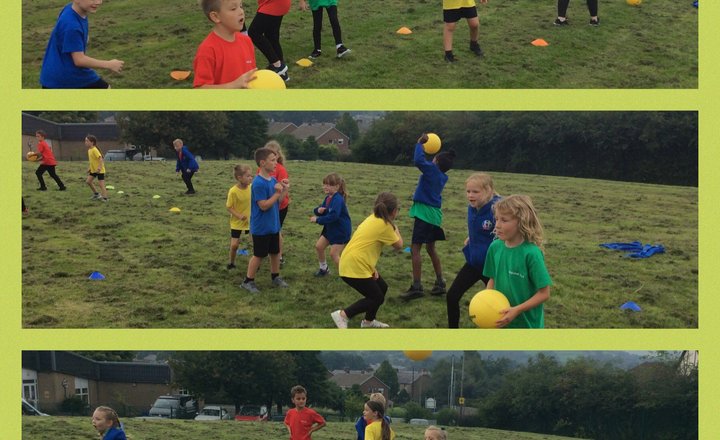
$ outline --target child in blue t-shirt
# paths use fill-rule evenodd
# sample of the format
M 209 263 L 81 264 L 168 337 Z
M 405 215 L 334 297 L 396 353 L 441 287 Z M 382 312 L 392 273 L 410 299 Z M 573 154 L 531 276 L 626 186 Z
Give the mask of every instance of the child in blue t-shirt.
M 49 40 L 41 67 L 40 80 L 42 88 L 110 88 L 109 84 L 102 79 L 93 69 L 102 68 L 118 73 L 122 70 L 124 62 L 116 59 L 107 61 L 93 58 L 86 55 L 86 51 L 89 35 L 88 14 L 96 12 L 102 2 L 95 0 L 74 0 L 65 6 L 59 15 Z
M 443 278 L 441 262 L 435 248 L 435 241 L 445 240 L 445 236 L 442 226 L 442 192 L 448 180 L 446 172 L 451 169 L 455 158 L 454 150 L 437 154 L 431 162 L 426 159 L 423 144 L 429 140 L 427 134 L 423 134 L 418 140 L 414 152 L 414 163 L 422 173 L 419 179 L 413 198 L 413 204 L 410 210 L 410 216 L 415 218 L 413 229 L 411 249 L 413 282 L 409 289 L 401 295 L 402 299 L 409 300 L 421 297 L 424 293 L 421 280 L 422 270 L 422 257 L 420 253 L 424 243 L 430 257 L 436 276 L 436 282 L 430 293 L 435 296 L 445 294 L 445 282 Z
M 492 177 L 484 173 L 473 173 L 466 181 L 466 193 L 468 204 L 467 222 L 468 226 L 468 234 L 463 251 L 466 262 L 456 276 L 448 292 L 446 297 L 449 328 L 459 328 L 459 303 L 464 293 L 472 287 L 478 280 L 482 280 L 486 286 L 489 281 L 489 277 L 482 275 L 487 251 L 494 238 L 495 219 L 493 212 L 493 206 L 501 197 L 495 193 Z
M 330 273 L 325 256 L 325 250 L 330 245 L 330 256 L 338 266 L 341 253 L 350 239 L 352 226 L 348 210 L 346 205 L 347 193 L 344 179 L 336 173 L 331 173 L 323 178 L 323 190 L 327 194 L 322 204 L 314 209 L 314 215 L 310 217 L 310 222 L 323 225 L 323 229 L 315 247 L 319 262 L 319 269 L 314 275 L 321 277 Z
M 253 255 L 248 264 L 247 275 L 240 287 L 252 293 L 261 293 L 254 280 L 257 272 L 264 258 L 270 255 L 272 286 L 287 288 L 287 283 L 279 276 L 280 266 L 280 243 L 279 238 L 280 226 L 279 201 L 289 192 L 289 182 L 286 178 L 279 182 L 271 175 L 277 164 L 277 154 L 270 149 L 263 147 L 255 151 L 255 160 L 259 168 L 259 173 L 253 180 L 251 186 L 251 201 L 250 232 L 253 242 Z
M 102 440 L 126 440 L 126 436 L 123 430 L 116 411 L 109 407 L 105 406 L 99 406 L 94 410 L 92 417 L 92 423 L 94 427 L 100 435 Z

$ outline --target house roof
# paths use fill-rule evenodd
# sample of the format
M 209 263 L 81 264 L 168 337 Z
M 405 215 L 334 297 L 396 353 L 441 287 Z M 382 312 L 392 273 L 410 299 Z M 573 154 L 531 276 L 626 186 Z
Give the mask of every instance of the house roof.
M 425 376 L 430 377 L 430 373 L 426 370 L 414 371 L 400 370 L 397 372 L 398 378 L 398 383 L 402 385 L 406 384 L 410 384 L 416 381 Z
M 80 123 L 58 123 L 34 116 L 26 113 L 22 113 L 22 126 L 21 130 L 23 135 L 33 136 L 37 130 L 41 129 L 45 131 L 50 139 L 70 141 L 82 141 L 87 134 L 94 134 L 98 139 L 105 140 L 112 140 L 119 139 L 121 134 L 118 125 L 114 122 Z
M 344 371 L 340 370 L 341 372 L 330 377 L 329 380 L 333 382 L 342 388 L 349 388 L 356 384 L 361 386 L 370 380 L 374 379 L 386 386 L 387 386 L 383 381 L 378 378 L 372 373 L 364 373 L 352 372 L 348 373 Z
M 273 121 L 268 124 L 267 134 L 274 135 L 280 133 L 289 133 L 295 130 L 298 127 L 294 123 L 288 122 L 277 122 Z
M 331 130 L 335 128 L 335 124 L 329 123 L 303 123 L 292 132 L 292 135 L 299 139 L 305 140 L 311 136 L 315 137 L 316 139 L 322 136 Z M 340 131 L 337 132 L 342 134 Z

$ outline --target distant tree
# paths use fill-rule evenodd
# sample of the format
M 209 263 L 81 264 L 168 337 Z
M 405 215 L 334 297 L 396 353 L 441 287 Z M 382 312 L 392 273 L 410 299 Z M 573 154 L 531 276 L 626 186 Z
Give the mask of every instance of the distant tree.
M 318 149 L 318 159 L 325 161 L 333 161 L 337 160 L 339 155 L 339 151 L 336 145 L 320 145 Z
M 383 381 L 388 387 L 388 396 L 394 397 L 399 390 L 399 384 L 397 372 L 387 360 L 384 360 L 375 372 L 375 376 L 379 379 Z
M 414 418 L 428 419 L 432 416 L 429 410 L 424 408 L 415 402 L 410 402 L 403 406 L 406 411 L 405 419 L 408 421 Z
M 303 154 L 302 149 L 302 144 L 300 140 L 291 135 L 287 134 L 281 134 L 273 136 L 273 137 L 280 145 L 287 159 L 293 159 L 291 160 L 302 159 Z
M 363 370 L 370 367 L 363 357 L 358 354 L 353 352 L 333 351 L 328 351 L 326 352 L 321 352 L 319 356 L 320 359 L 329 371 L 342 369 L 359 370 Z
M 315 137 L 314 136 L 310 136 L 302 142 L 301 149 L 301 153 L 299 159 L 308 160 L 318 160 L 319 149 L 320 147 Z
M 228 120 L 228 134 L 227 141 L 219 146 L 218 157 L 227 160 L 231 156 L 235 156 L 243 158 L 252 159 L 255 150 L 263 146 L 267 138 L 267 121 L 263 118 L 259 112 L 244 111 L 240 112 L 227 112 Z
M 410 401 L 411 396 L 409 394 L 405 389 L 403 389 L 398 392 L 393 400 L 395 405 L 402 405 Z
M 42 111 L 38 112 L 26 112 L 41 118 L 58 123 L 94 123 L 99 121 L 99 112 L 95 111 Z
M 356 122 L 348 112 L 344 112 L 338 120 L 337 120 L 335 128 L 350 138 L 350 143 L 351 145 L 360 138 L 360 134 L 357 122 Z
M 75 353 L 97 361 L 120 362 L 129 362 L 135 359 L 136 352 L 132 351 L 76 351 Z

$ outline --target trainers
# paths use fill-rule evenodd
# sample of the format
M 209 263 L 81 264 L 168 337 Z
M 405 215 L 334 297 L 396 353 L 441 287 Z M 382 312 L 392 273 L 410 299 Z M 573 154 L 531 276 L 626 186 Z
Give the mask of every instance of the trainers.
M 97 200 L 100 200 L 102 202 L 108 202 L 108 198 L 106 197 L 101 197 Z
M 322 51 L 318 49 L 314 49 L 310 55 L 309 54 L 308 58 L 313 59 L 315 59 L 321 56 L 322 55 Z
M 446 292 L 446 285 L 444 280 L 437 280 L 434 285 L 431 291 L 430 292 L 431 295 L 436 296 L 444 295 Z
M 371 321 L 362 320 L 361 323 L 360 327 L 363 328 L 387 328 L 391 327 L 388 324 L 381 322 L 376 319 Z
M 260 291 L 257 286 L 254 280 L 253 281 L 243 282 L 240 287 L 250 292 L 251 293 L 260 293 Z
M 236 268 L 236 265 L 232 263 L 229 263 L 226 267 L 227 270 L 230 270 Z
M 319 270 L 314 273 L 314 276 L 319 277 L 323 277 L 331 273 L 330 272 L 329 266 L 328 268 L 324 270 L 322 269 L 317 269 Z
M 591 26 L 599 26 L 599 17 L 594 19 L 592 18 L 590 19 L 589 24 Z
M 341 46 L 337 48 L 337 58 L 341 58 L 346 55 L 350 53 L 352 51 L 348 48 L 347 48 L 343 45 L 341 45 Z
M 100 198 L 100 195 L 97 193 L 96 193 L 89 199 L 92 200 L 96 200 Z
M 348 318 L 342 316 L 340 310 L 337 310 L 331 313 L 331 317 L 338 329 L 347 329 L 349 320 Z
M 65 191 L 68 189 L 64 186 L 60 187 L 57 189 L 60 191 Z
M 45 187 L 40 187 L 36 189 L 39 191 L 47 191 L 47 188 Z
M 470 45 L 470 51 L 474 53 L 476 56 L 480 57 L 484 57 L 484 54 L 480 46 L 477 42 L 471 42 Z
M 453 63 L 457 61 L 457 60 L 452 52 L 448 53 L 445 53 L 444 58 L 446 62 Z
M 268 69 L 272 70 L 278 74 L 285 82 L 289 81 L 288 70 L 288 66 L 283 62 L 281 62 L 281 66 L 277 67 L 273 65 L 272 64 L 268 66 Z
M 556 18 L 554 22 L 554 25 L 561 26 L 565 26 L 569 25 L 569 20 L 566 18 L 565 20 L 561 20 L 558 18 Z
M 196 191 L 194 190 L 189 190 L 184 193 L 187 195 L 191 195 L 196 193 Z
M 287 288 L 290 286 L 279 276 L 278 276 L 272 280 L 272 284 L 274 287 Z
M 411 285 L 409 289 L 404 293 L 400 295 L 401 299 L 406 300 L 410 300 L 422 297 L 424 294 L 422 286 L 419 286 Z

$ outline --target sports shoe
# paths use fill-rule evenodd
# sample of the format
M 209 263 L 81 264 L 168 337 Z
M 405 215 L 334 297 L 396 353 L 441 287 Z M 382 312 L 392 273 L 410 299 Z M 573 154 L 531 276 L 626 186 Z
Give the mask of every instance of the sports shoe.
M 64 186 L 60 187 L 57 189 L 60 191 L 65 191 L 68 189 Z
M 599 21 L 600 23 L 599 17 L 594 19 L 591 18 L 589 22 L 589 25 L 592 26 L 599 26 Z
M 39 191 L 47 191 L 47 188 L 45 187 L 40 187 L 36 189 Z
M 388 324 L 381 322 L 376 319 L 371 321 L 362 320 L 361 323 L 360 327 L 363 328 L 387 328 L 391 327 Z
M 97 200 L 100 200 L 102 202 L 108 202 L 109 199 L 106 197 L 101 197 Z
M 453 63 L 457 61 L 457 60 L 452 52 L 448 53 L 445 53 L 444 58 L 446 62 Z
M 189 190 L 184 193 L 187 195 L 191 195 L 196 193 L 196 191 L 194 190 Z
M 424 294 L 423 289 L 421 285 L 416 287 L 413 283 L 410 287 L 406 292 L 400 295 L 401 299 L 406 300 L 410 300 L 422 297 Z
M 471 42 L 470 45 L 470 51 L 474 53 L 476 56 L 480 57 L 484 57 L 484 54 L 478 42 Z
M 92 200 L 96 200 L 100 198 L 100 195 L 98 193 L 94 193 L 94 195 L 89 199 Z
M 272 64 L 268 66 L 268 69 L 272 70 L 278 74 L 285 82 L 289 81 L 288 70 L 288 66 L 283 62 L 281 62 L 281 66 L 277 67 L 273 65 Z
M 250 292 L 251 293 L 260 293 L 260 291 L 254 281 L 247 281 L 249 282 L 245 282 L 241 283 L 240 287 Z
M 227 270 L 230 270 L 236 268 L 236 265 L 233 263 L 229 263 L 226 267 Z
M 290 286 L 279 276 L 277 276 L 272 280 L 272 284 L 274 287 L 287 288 Z
M 431 291 L 430 290 L 430 294 L 434 296 L 438 296 L 442 295 L 446 293 L 446 285 L 444 280 L 437 280 L 434 285 Z
M 314 49 L 310 55 L 309 54 L 308 58 L 313 59 L 315 59 L 321 56 L 322 55 L 322 51 L 318 49 Z
M 341 45 L 341 46 L 337 48 L 337 58 L 341 58 L 346 55 L 350 53 L 352 51 L 348 48 L 347 48 L 343 45 Z
M 314 273 L 314 276 L 319 277 L 323 277 L 331 273 L 330 272 L 329 266 L 328 268 L 324 270 L 322 269 L 317 269 L 319 270 Z
M 349 319 L 342 316 L 340 310 L 337 310 L 331 313 L 331 317 L 338 329 L 347 329 L 348 325 Z
M 554 22 L 554 25 L 561 26 L 565 26 L 569 25 L 569 20 L 566 18 L 565 20 L 561 20 L 558 18 L 556 18 Z

